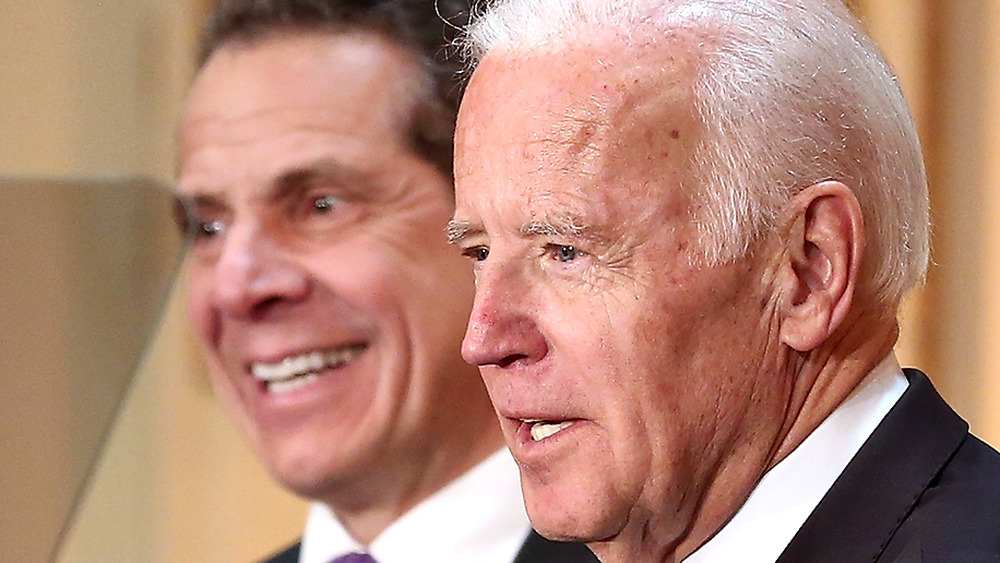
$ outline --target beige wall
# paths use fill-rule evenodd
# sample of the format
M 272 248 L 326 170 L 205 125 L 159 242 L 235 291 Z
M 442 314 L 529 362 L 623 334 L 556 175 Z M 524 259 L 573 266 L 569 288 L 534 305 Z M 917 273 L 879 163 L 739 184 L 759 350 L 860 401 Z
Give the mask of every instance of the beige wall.
M 859 0 L 854 3 L 889 54 L 914 107 L 924 139 L 932 184 L 935 260 L 926 288 L 910 300 L 904 313 L 901 353 L 904 363 L 924 367 L 977 433 L 996 445 L 1000 440 L 1000 273 L 1000 266 L 992 259 L 1000 249 L 1000 201 L 1000 65 L 1000 3 L 993 0 Z M 142 174 L 167 182 L 172 178 L 174 125 L 190 78 L 195 28 L 203 1 L 107 0 L 98 3 L 69 0 L 14 0 L 0 24 L 0 126 L 6 141 L 0 145 L 0 173 L 111 176 Z M 176 294 L 109 444 L 109 450 L 61 561 L 249 561 L 298 536 L 304 506 L 268 482 L 212 398 Z
M 146 173 L 166 181 L 172 175 L 169 154 L 173 143 L 170 122 L 180 102 L 190 68 L 190 45 L 196 29 L 191 25 L 192 1 L 156 2 L 151 0 L 86 2 L 70 0 L 12 0 L 5 4 L 0 37 L 0 102 L 0 124 L 6 138 L 0 154 L 0 169 L 6 174 L 51 174 L 101 176 Z
M 91 492 L 74 527 L 60 562 L 120 561 L 169 562 L 185 561 L 252 562 L 299 537 L 304 520 L 305 504 L 279 489 L 263 472 L 229 422 L 204 379 L 201 360 L 189 334 L 178 294 L 171 306 L 144 369 L 138 375 Z
M 174 127 L 192 74 L 193 48 L 203 0 L 104 0 L 95 3 L 72 0 L 14 0 L 5 5 L 0 32 L 0 176 L 116 178 L 144 175 L 168 184 L 173 177 Z M 175 296 L 147 360 L 136 377 L 90 493 L 68 538 L 61 561 L 252 561 L 298 536 L 305 506 L 271 484 L 228 423 L 209 389 L 184 322 L 179 297 Z M 0 400 L 0 422 L 6 431 L 16 424 L 45 428 L 44 455 L 32 466 L 16 469 L 16 489 L 4 487 L 4 503 L 15 502 L 16 510 L 1 509 L 0 561 L 45 561 L 56 533 L 63 496 L 44 493 L 69 484 L 85 461 L 71 456 L 74 432 L 91 421 L 81 409 L 82 399 L 70 389 L 53 389 L 42 385 L 16 406 Z M 0 317 L 0 333 L 5 343 L 33 342 L 36 367 L 59 366 L 60 338 L 20 338 L 29 327 L 13 325 L 9 314 Z M 33 252 L 72 264 L 71 244 L 64 251 L 36 245 Z M 30 377 L 33 372 L 3 373 L 10 387 Z M 25 210 L 2 209 L 9 214 L 31 226 L 31 217 L 20 216 Z M 3 475 L 20 461 L 0 456 Z M 42 322 L 51 334 L 59 335 L 57 319 Z M 26 244 L 31 245 L 29 226 L 24 228 Z M 63 281 L 51 278 L 41 289 Z M 5 457 L 15 445 L 6 443 Z
M 991 259 L 1000 249 L 1000 233 L 990 219 L 1000 214 L 1000 198 L 996 196 L 1000 178 L 996 162 L 1000 149 L 1000 102 L 996 90 L 1000 73 L 1000 46 L 996 30 L 1000 29 L 1000 3 L 989 0 L 857 0 L 856 7 L 893 62 L 915 114 L 922 136 L 930 183 L 933 229 L 933 260 L 926 286 L 910 300 L 902 318 L 901 356 L 903 363 L 924 368 L 956 409 L 968 419 L 974 432 L 993 444 L 1000 444 L 1000 283 L 1000 270 Z

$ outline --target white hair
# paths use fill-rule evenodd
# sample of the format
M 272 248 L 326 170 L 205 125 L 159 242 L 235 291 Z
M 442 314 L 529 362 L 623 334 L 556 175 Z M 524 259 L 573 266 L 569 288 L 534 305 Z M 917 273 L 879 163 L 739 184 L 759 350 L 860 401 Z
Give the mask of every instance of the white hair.
M 909 110 L 889 65 L 849 11 L 837 0 L 501 0 L 475 15 L 461 47 L 473 66 L 490 51 L 564 50 L 594 28 L 607 28 L 625 36 L 642 28 L 665 34 L 682 28 L 701 37 L 702 61 L 694 86 L 696 111 L 706 132 L 694 150 L 691 166 L 694 202 L 692 211 L 707 264 L 733 261 L 746 253 L 757 236 L 775 227 L 784 203 L 799 190 L 823 180 L 839 180 L 851 189 L 862 207 L 867 245 L 862 274 L 882 303 L 897 304 L 904 293 L 923 281 L 929 258 L 929 227 L 926 177 L 920 146 Z

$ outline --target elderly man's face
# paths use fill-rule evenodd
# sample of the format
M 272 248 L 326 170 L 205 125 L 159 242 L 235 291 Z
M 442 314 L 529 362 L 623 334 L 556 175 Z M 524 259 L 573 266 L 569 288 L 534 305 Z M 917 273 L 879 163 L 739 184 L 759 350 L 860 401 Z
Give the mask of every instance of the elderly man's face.
M 768 291 L 768 260 L 749 258 L 718 267 L 694 267 L 698 250 L 685 186 L 690 148 L 699 133 L 692 106 L 692 62 L 682 49 L 672 58 L 641 57 L 582 47 L 570 54 L 524 55 L 490 54 L 475 72 L 460 115 L 456 149 L 457 207 L 450 235 L 474 263 L 477 279 L 476 300 L 463 345 L 465 360 L 479 365 L 509 446 L 520 466 L 528 511 L 536 528 L 547 536 L 597 541 L 632 533 L 680 538 L 707 498 L 717 497 L 737 458 L 757 473 L 779 430 L 771 424 L 787 399 L 788 381 L 768 376 L 774 366 L 772 309 Z
M 458 349 L 474 291 L 466 262 L 445 242 L 444 229 L 453 209 L 449 179 L 410 149 L 406 116 L 416 88 L 415 65 L 404 52 L 374 36 L 305 34 L 272 38 L 252 45 L 232 44 L 215 53 L 197 79 L 182 127 L 179 193 L 196 201 L 202 228 L 189 260 L 188 314 L 207 349 L 213 385 L 272 473 L 285 485 L 309 497 L 371 503 L 369 493 L 419 498 L 499 446 L 493 414 L 474 369 L 463 363 Z

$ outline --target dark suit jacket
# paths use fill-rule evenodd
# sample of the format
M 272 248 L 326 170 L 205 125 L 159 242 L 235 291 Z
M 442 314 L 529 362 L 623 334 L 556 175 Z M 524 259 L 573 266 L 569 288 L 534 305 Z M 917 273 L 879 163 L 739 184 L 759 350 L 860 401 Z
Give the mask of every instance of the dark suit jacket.
M 968 433 L 968 425 L 945 403 L 922 372 L 907 369 L 909 387 L 831 488 L 779 558 L 777 563 L 852 563 L 856 562 L 947 563 L 1000 562 L 1000 454 Z
M 598 563 L 597 559 L 585 545 L 577 543 L 568 543 L 549 541 L 532 530 L 513 563 Z M 298 563 L 300 544 L 296 544 L 267 560 L 262 563 Z M 475 562 L 454 562 L 458 563 L 477 563 Z

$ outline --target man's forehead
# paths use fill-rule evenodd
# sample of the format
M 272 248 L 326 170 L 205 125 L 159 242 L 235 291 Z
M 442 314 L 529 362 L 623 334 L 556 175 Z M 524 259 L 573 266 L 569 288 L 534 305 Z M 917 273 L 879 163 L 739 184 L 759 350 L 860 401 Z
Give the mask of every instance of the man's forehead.
M 462 108 L 459 125 L 476 140 L 475 130 L 495 125 L 499 131 L 490 132 L 489 137 L 496 139 L 506 131 L 514 136 L 522 135 L 520 142 L 542 142 L 569 145 L 587 145 L 596 135 L 613 131 L 616 127 L 647 116 L 636 114 L 673 110 L 672 106 L 693 104 L 692 91 L 699 57 L 691 37 L 673 34 L 664 38 L 644 39 L 631 38 L 603 43 L 590 42 L 561 48 L 512 50 L 500 48 L 487 54 L 473 75 Z M 494 110 L 499 105 L 504 105 L 519 113 L 533 115 L 526 128 L 503 128 L 508 114 Z M 533 123 L 542 127 L 529 127 Z
M 584 233 L 607 238 L 614 236 L 604 231 L 611 226 L 648 219 L 652 213 L 680 213 L 687 199 L 681 192 L 691 144 L 697 138 L 693 91 L 697 58 L 679 46 L 665 49 L 663 44 L 616 44 L 615 49 L 586 48 L 553 52 L 491 52 L 483 61 L 466 95 L 456 144 L 457 220 L 475 226 L 479 220 L 499 220 L 522 236 L 543 233 Z
M 521 164 L 536 163 L 538 170 L 570 170 L 598 156 L 602 139 L 607 137 L 614 124 L 607 111 L 613 106 L 601 90 L 589 91 L 589 85 L 563 69 L 544 74 L 539 73 L 553 69 L 553 62 L 542 57 L 499 54 L 489 56 L 477 70 L 463 103 L 456 139 L 456 175 L 460 178 L 474 174 L 493 174 L 501 170 L 483 169 L 484 156 L 501 167 L 513 162 Z M 561 59 L 556 65 L 563 66 Z
M 341 152 L 351 153 L 351 147 L 402 144 L 408 106 L 415 99 L 416 69 L 412 56 L 376 33 L 289 33 L 249 43 L 235 42 L 222 45 L 203 66 L 190 93 L 179 132 L 179 174 L 183 180 L 194 180 L 193 176 L 208 175 L 202 182 L 224 184 L 227 176 L 275 175 L 306 166 L 310 161 L 329 160 Z
M 456 174 L 459 182 L 472 175 L 484 175 L 493 179 L 506 176 L 516 167 L 516 174 L 555 173 L 567 177 L 567 181 L 603 182 L 610 160 L 631 164 L 619 172 L 640 175 L 667 157 L 676 165 L 683 162 L 684 149 L 696 136 L 697 123 L 693 90 L 697 62 L 696 55 L 684 47 L 688 42 L 677 40 L 639 43 L 635 40 L 601 50 L 592 45 L 552 51 L 495 51 L 487 55 L 473 77 L 460 115 L 456 151 Z
M 252 42 L 231 42 L 221 45 L 206 62 L 196 77 L 186 104 L 185 115 L 196 118 L 204 113 L 217 114 L 221 111 L 235 119 L 268 109 L 279 110 L 288 104 L 288 98 L 294 98 L 296 103 L 322 107 L 338 100 L 337 94 L 349 93 L 368 84 L 376 84 L 386 96 L 408 100 L 403 94 L 416 89 L 419 82 L 418 70 L 411 54 L 375 33 L 304 33 L 289 32 L 262 38 Z

